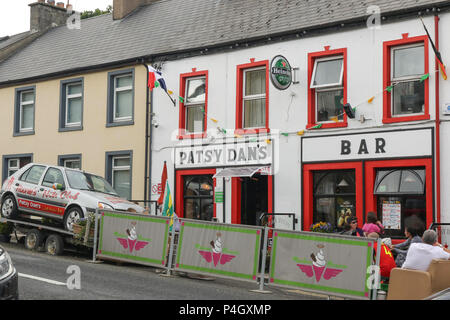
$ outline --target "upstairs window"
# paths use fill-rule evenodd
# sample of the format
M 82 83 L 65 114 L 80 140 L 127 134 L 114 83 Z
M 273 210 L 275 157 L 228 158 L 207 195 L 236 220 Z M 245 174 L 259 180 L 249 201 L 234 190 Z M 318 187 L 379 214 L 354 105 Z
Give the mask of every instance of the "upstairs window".
M 255 63 L 252 58 L 250 63 L 237 66 L 237 97 L 236 120 L 236 128 L 241 133 L 258 133 L 262 130 L 266 132 L 269 130 L 269 99 L 268 94 L 269 84 L 268 74 L 269 62 L 266 60 Z
M 402 40 L 389 41 L 384 43 L 384 91 L 383 122 L 388 123 L 419 120 L 429 120 L 428 92 L 429 80 L 421 78 L 428 73 L 428 40 L 426 36 L 410 38 L 405 34 Z
M 309 53 L 309 65 L 308 116 L 308 122 L 307 129 L 319 124 L 325 128 L 347 126 L 347 117 L 344 112 L 343 105 L 345 104 L 346 96 L 346 49 L 329 50 L 327 47 L 324 52 Z
M 204 124 L 205 120 L 204 117 L 206 90 L 205 92 L 206 77 L 201 77 L 199 78 L 195 78 L 187 79 L 186 81 L 185 103 L 184 103 L 186 115 L 186 133 L 202 133 L 204 130 Z
M 16 89 L 15 117 L 14 128 L 14 136 L 34 134 L 35 126 L 35 86 L 31 87 Z
M 109 88 L 108 101 L 107 127 L 113 126 L 130 125 L 134 124 L 134 70 L 119 70 L 121 71 L 110 72 L 108 86 Z
M 83 79 L 73 79 L 61 81 L 61 90 L 60 113 L 60 126 L 59 131 L 65 131 L 80 130 L 82 129 L 83 109 Z
M 180 90 L 183 94 L 184 99 L 180 102 L 179 125 L 179 139 L 192 138 L 206 138 L 207 122 L 208 87 L 208 71 L 193 71 L 193 72 L 180 75 Z

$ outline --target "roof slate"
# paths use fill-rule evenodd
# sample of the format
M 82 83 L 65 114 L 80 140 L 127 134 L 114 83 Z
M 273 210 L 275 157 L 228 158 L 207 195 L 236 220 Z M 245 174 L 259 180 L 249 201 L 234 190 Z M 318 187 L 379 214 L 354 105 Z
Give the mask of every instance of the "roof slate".
M 323 26 L 333 23 L 367 17 L 366 9 L 371 5 L 379 6 L 383 14 L 423 6 L 449 4 L 450 1 L 434 0 L 402 0 L 398 1 L 386 0 L 162 0 L 142 7 L 123 19 L 114 21 L 111 14 L 81 20 L 81 29 L 70 29 L 65 26 L 57 27 L 47 32 L 10 58 L 0 64 L 0 84 L 11 81 L 17 81 L 83 68 L 152 55 L 159 55 L 186 50 L 213 46 L 309 28 Z

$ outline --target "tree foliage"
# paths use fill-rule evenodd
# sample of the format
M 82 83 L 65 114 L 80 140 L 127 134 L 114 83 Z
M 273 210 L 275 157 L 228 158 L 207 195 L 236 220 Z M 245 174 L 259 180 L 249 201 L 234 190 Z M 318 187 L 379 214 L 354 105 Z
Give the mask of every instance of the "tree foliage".
M 81 14 L 81 19 L 85 19 L 101 15 L 105 14 L 109 14 L 112 13 L 113 9 L 114 8 L 110 5 L 108 6 L 107 6 L 106 10 L 102 10 L 98 8 L 93 11 L 89 10 L 83 11 Z

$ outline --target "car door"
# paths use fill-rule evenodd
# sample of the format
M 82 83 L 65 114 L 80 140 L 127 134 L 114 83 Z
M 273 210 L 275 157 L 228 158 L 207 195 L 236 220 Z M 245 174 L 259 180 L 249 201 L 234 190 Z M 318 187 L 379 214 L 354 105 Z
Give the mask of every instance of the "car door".
M 66 189 L 66 184 L 64 180 L 63 174 L 61 170 L 57 168 L 52 167 L 48 167 L 47 171 L 46 171 L 39 188 L 38 196 L 42 206 L 42 209 L 48 214 L 53 216 L 56 215 L 63 219 L 64 212 L 68 202 L 67 198 L 62 196 L 62 192 Z
M 42 165 L 33 165 L 22 174 L 19 179 L 15 184 L 15 189 L 17 198 L 17 202 L 19 210 L 32 213 L 42 213 L 41 207 L 39 203 L 39 185 L 46 167 Z

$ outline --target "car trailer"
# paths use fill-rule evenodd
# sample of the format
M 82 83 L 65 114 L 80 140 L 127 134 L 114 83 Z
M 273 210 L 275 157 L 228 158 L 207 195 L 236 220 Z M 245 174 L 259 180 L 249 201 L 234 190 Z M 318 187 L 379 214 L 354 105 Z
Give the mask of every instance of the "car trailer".
M 39 250 L 43 247 L 45 252 L 55 256 L 63 254 L 65 246 L 65 244 L 71 244 L 80 245 L 81 241 L 76 241 L 75 234 L 64 229 L 62 225 L 60 227 L 56 224 L 46 223 L 42 221 L 42 217 L 40 220 L 29 218 L 9 219 L 0 216 L 0 223 L 4 223 L 8 222 L 13 224 L 15 237 L 18 241 L 17 231 L 25 235 L 25 239 L 24 243 L 26 248 L 30 250 Z M 84 244 L 84 247 L 89 247 L 89 244 Z

